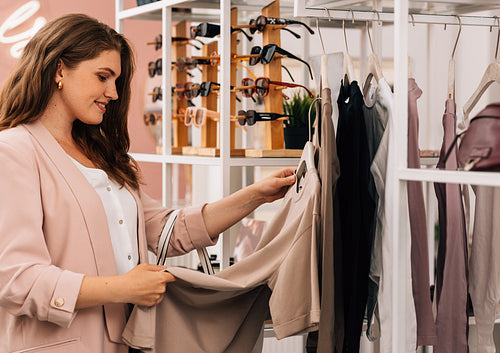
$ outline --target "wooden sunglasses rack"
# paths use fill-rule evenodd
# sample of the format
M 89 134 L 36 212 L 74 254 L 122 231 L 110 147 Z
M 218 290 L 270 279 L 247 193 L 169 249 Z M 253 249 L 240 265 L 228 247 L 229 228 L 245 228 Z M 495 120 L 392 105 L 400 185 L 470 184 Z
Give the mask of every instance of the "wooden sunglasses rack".
M 172 119 L 173 139 L 172 150 L 172 154 L 178 154 L 182 153 L 182 148 L 188 145 L 188 127 L 183 123 L 182 119 L 176 118 L 178 119 Z M 187 57 L 187 43 L 183 41 L 176 41 L 172 43 L 172 61 L 175 62 L 178 57 Z M 172 36 L 181 37 L 188 37 L 187 26 L 186 21 L 181 21 L 172 27 Z M 178 111 L 185 111 L 188 105 L 187 100 L 185 99 L 179 100 L 174 97 L 172 107 L 172 116 L 178 116 Z M 172 70 L 172 82 L 177 83 L 187 83 L 187 74 L 186 70 L 182 71 L 176 70 Z
M 244 152 L 246 157 L 300 157 L 302 150 L 289 150 L 284 148 L 284 142 L 283 121 L 275 120 L 277 121 L 264 122 L 265 126 L 266 140 L 266 149 L 248 149 Z M 268 112 L 283 114 L 283 100 L 281 87 L 272 85 L 269 88 L 269 93 L 264 99 L 265 111 Z M 281 47 L 281 36 L 280 25 L 267 25 L 262 33 L 263 36 L 262 47 L 268 44 L 275 44 Z M 264 76 L 269 78 L 273 81 L 282 81 L 281 68 L 281 56 L 275 55 L 275 58 L 268 64 L 264 66 Z M 262 9 L 262 16 L 280 18 L 280 2 L 277 0 Z
M 266 138 L 266 144 L 265 149 L 235 149 L 235 137 L 236 121 L 230 121 L 230 156 L 260 157 L 300 157 L 302 150 L 290 150 L 284 148 L 283 122 L 277 119 L 276 121 L 264 122 Z M 174 129 L 174 151 L 177 146 L 182 146 L 182 154 L 215 157 L 220 156 L 220 150 L 217 146 L 217 134 L 218 122 L 209 118 L 201 128 L 201 146 L 187 146 L 187 127 L 179 120 L 175 120 Z M 282 95 L 282 86 L 270 85 L 268 94 L 264 99 L 265 111 L 283 114 Z M 281 47 L 281 38 L 280 29 L 284 26 L 278 25 L 267 25 L 262 32 L 263 37 L 262 46 L 269 44 L 275 44 Z M 275 55 L 274 59 L 268 64 L 263 66 L 264 76 L 273 81 L 282 81 L 281 68 L 281 55 Z M 218 65 L 204 65 L 202 72 L 202 81 L 218 82 Z M 208 96 L 201 99 L 201 107 L 217 112 L 218 104 L 217 92 L 211 91 Z M 262 16 L 280 18 L 280 4 L 277 0 L 262 9 Z M 203 46 L 202 51 L 202 57 L 210 57 L 213 53 L 218 51 L 218 43 L 214 41 Z M 237 60 L 232 60 L 230 69 L 231 85 L 237 86 Z M 231 24 L 232 28 L 248 27 L 238 25 L 238 8 L 231 8 Z M 231 34 L 231 55 L 235 58 L 239 56 L 236 51 L 238 31 Z M 175 83 L 186 83 L 186 71 L 179 72 L 175 69 L 173 78 Z M 185 47 L 177 52 L 174 46 L 172 52 L 174 57 L 173 62 L 178 56 L 186 57 L 186 43 L 179 42 L 175 45 Z M 236 116 L 236 92 L 231 92 L 231 100 L 230 112 L 231 116 Z M 174 101 L 174 113 L 179 108 L 187 108 L 187 100 Z M 175 36 L 186 36 L 186 27 L 184 22 L 182 30 L 175 28 Z M 176 144 L 176 137 L 184 136 L 184 132 L 186 137 L 185 144 Z M 180 137 L 177 141 L 181 141 Z
M 183 154 L 197 155 L 201 156 L 216 157 L 220 156 L 220 148 L 217 147 L 217 121 L 208 118 L 205 123 L 201 128 L 201 147 L 183 147 Z M 202 71 L 202 82 L 207 81 L 218 82 L 218 66 L 205 65 Z M 235 130 L 236 126 L 234 121 L 230 121 L 230 156 L 245 156 L 245 150 L 241 149 L 235 149 Z M 202 97 L 201 102 L 201 106 L 210 110 L 217 111 L 217 92 L 211 91 L 207 97 Z M 218 51 L 218 43 L 214 41 L 203 46 L 202 51 L 202 56 L 206 57 L 210 57 L 213 53 Z M 236 62 L 231 62 L 231 85 L 235 86 L 236 80 Z M 234 92 L 231 93 L 231 103 L 230 112 L 233 117 L 236 111 L 236 96 Z M 237 7 L 231 10 L 231 24 L 236 26 L 238 18 Z M 231 47 L 233 51 L 237 46 L 237 32 L 231 34 Z M 231 54 L 237 54 L 232 52 Z

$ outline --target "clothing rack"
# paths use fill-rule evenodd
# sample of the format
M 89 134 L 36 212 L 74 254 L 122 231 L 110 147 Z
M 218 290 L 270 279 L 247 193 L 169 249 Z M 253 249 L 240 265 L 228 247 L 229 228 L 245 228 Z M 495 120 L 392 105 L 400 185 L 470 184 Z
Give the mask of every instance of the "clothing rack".
M 408 27 L 417 23 L 426 24 L 459 25 L 488 27 L 492 30 L 500 26 L 500 21 L 498 17 L 434 14 L 409 13 L 409 0 L 394 0 L 393 12 L 330 9 L 326 7 L 310 7 L 306 5 L 307 0 L 294 0 L 294 16 L 303 17 L 350 22 L 359 21 L 369 21 L 376 25 L 378 32 L 383 22 L 394 23 L 394 104 L 393 108 L 394 124 L 390 139 L 392 147 L 392 163 L 396 163 L 396 167 L 388 178 L 391 182 L 386 184 L 386 188 L 392 196 L 386 200 L 386 212 L 392 231 L 391 240 L 393 244 L 392 269 L 393 274 L 392 283 L 393 296 L 392 307 L 392 352 L 405 352 L 406 337 L 405 326 L 407 316 L 404 299 L 408 293 L 404 284 L 409 264 L 402 258 L 411 236 L 407 233 L 408 221 L 401 211 L 407 202 L 406 193 L 406 181 L 411 180 L 434 182 L 500 186 L 500 180 L 497 173 L 453 171 L 430 169 L 419 170 L 407 168 L 407 146 L 406 141 L 408 105 Z M 374 9 L 381 8 L 381 1 L 374 1 Z

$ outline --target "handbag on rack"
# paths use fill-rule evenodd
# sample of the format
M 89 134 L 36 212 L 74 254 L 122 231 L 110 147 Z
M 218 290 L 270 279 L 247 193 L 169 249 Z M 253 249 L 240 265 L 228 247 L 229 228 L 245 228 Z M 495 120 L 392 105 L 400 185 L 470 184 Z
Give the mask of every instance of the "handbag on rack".
M 468 171 L 500 171 L 500 103 L 494 103 L 489 105 L 476 115 L 470 122 L 469 127 L 455 138 L 446 155 L 445 160 L 448 158 L 459 137 L 461 137 L 461 142 L 458 150 L 457 157 L 459 166 Z

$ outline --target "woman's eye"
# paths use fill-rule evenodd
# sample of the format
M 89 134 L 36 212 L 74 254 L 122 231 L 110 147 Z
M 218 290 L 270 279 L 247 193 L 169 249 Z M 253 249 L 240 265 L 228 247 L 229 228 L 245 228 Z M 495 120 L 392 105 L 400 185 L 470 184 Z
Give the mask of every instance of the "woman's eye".
M 104 82 L 108 79 L 106 77 L 102 75 L 98 75 L 99 80 L 103 82 Z

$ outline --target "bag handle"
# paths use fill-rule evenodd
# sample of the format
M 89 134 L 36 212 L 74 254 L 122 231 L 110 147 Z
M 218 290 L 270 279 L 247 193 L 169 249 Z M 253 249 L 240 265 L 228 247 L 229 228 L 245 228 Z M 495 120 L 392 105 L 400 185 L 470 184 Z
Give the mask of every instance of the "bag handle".
M 157 265 L 165 265 L 167 257 L 167 252 L 170 241 L 173 231 L 176 219 L 180 210 L 174 210 L 168 218 L 158 242 Z M 215 272 L 210 261 L 209 255 L 206 249 L 196 249 L 205 274 L 213 275 Z
M 445 155 L 443 162 L 443 164 L 445 164 L 451 154 L 452 151 L 456 144 L 457 144 L 458 138 L 460 138 L 464 135 L 467 130 L 465 130 L 455 136 L 452 143 L 448 149 Z

